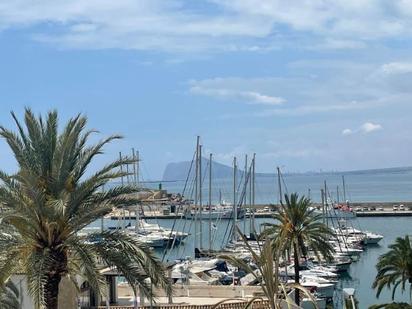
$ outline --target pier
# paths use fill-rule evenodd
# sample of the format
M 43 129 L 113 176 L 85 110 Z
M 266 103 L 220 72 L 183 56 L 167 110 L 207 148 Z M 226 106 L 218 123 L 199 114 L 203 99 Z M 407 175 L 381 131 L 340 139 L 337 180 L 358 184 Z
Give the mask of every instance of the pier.
M 412 202 L 359 202 L 355 203 L 351 203 L 350 206 L 356 214 L 357 217 L 407 217 L 412 216 Z M 170 212 L 168 206 L 162 205 L 163 206 L 158 205 L 155 209 L 148 208 L 143 214 L 139 215 L 139 218 L 146 219 L 176 219 L 183 218 L 184 214 L 181 212 Z M 254 207 L 255 211 L 254 214 L 255 218 L 270 218 L 279 206 L 275 204 L 261 204 Z M 111 213 L 107 218 L 114 220 L 124 219 L 127 220 L 136 220 L 136 215 L 134 210 L 130 211 L 126 210 L 124 215 L 120 209 Z M 320 203 L 313 203 L 314 207 L 320 207 Z M 395 204 L 398 208 L 398 210 L 392 210 Z M 403 210 L 399 209 L 400 204 L 404 206 Z M 249 217 L 248 212 L 244 217 Z

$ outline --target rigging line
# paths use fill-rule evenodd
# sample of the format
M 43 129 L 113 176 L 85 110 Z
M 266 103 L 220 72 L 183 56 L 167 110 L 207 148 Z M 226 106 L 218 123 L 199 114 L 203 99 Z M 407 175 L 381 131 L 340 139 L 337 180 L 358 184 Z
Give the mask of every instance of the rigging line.
M 234 226 L 233 222 L 228 222 L 228 223 L 222 242 L 222 247 L 224 242 L 226 238 L 226 234 L 228 236 L 228 240 L 232 234 L 235 230 L 235 226 Z M 243 199 L 246 195 L 247 186 L 245 185 L 244 184 L 243 189 L 241 194 L 241 198 L 239 200 L 237 205 L 235 205 L 236 208 L 239 204 L 241 206 L 243 203 Z M 231 223 L 231 228 L 229 233 L 226 232 L 228 232 L 230 223 Z M 236 215 L 234 214 L 236 213 L 232 213 L 232 216 Z M 248 180 L 246 179 L 245 179 L 246 181 Z
M 282 172 L 280 172 L 280 177 L 281 175 L 282 182 L 284 186 L 286 194 L 289 194 L 287 186 L 285 181 L 284 176 Z
M 234 226 L 232 220 L 228 220 L 225 231 L 222 241 L 222 248 L 225 241 L 227 235 L 228 239 L 229 239 L 232 234 L 234 230 Z M 236 202 L 239 203 L 233 206 L 236 207 L 239 205 L 242 205 L 244 196 L 246 195 L 246 186 L 244 185 L 242 184 L 243 178 L 243 175 L 247 174 L 245 170 L 242 174 L 241 179 L 238 186 L 237 192 L 239 192 L 239 191 L 241 184 L 243 185 L 243 190 L 241 195 L 241 199 L 238 201 Z M 232 213 L 232 216 L 236 215 L 234 214 L 236 213 Z M 231 226 L 230 231 L 229 230 L 229 226 Z
M 348 186 L 346 182 L 345 188 L 347 200 L 345 200 L 345 204 L 347 205 L 351 205 L 352 203 L 353 202 L 348 202 L 353 200 L 352 197 L 352 192 L 348 190 Z M 357 216 L 355 216 L 355 220 L 354 221 L 356 222 L 358 229 L 362 232 L 363 232 L 362 225 L 361 227 L 360 221 L 359 221 Z M 350 222 L 352 228 L 355 229 L 352 220 Z M 352 210 L 353 212 L 353 208 L 351 206 Z
M 221 246 L 222 249 L 224 247 L 224 243 L 225 243 L 229 242 L 230 236 L 231 234 L 232 236 L 234 225 L 232 221 L 233 220 L 229 220 L 225 233 L 222 239 Z M 230 229 L 229 231 L 229 227 L 230 225 Z M 226 241 L 226 237 L 227 235 L 227 239 Z M 230 231 L 229 232 L 229 233 L 226 232 Z
M 185 232 L 186 232 L 186 226 L 188 221 L 190 221 L 190 223 L 187 230 L 187 232 L 190 236 L 190 232 L 192 228 L 193 222 L 193 220 L 192 219 L 188 220 L 186 219 L 188 218 L 184 217 L 182 231 Z M 186 246 L 182 245 L 184 246 L 179 246 L 177 252 L 177 256 L 179 256 L 180 252 L 184 253 L 184 247 Z M 169 254 L 169 256 L 171 252 L 170 250 Z
M 184 187 L 182 191 L 182 196 L 184 196 L 187 185 L 192 171 L 193 165 L 195 158 L 196 154 L 196 150 L 193 155 L 189 169 L 185 182 Z
M 218 215 L 217 219 L 216 217 L 215 225 L 216 227 L 213 232 L 212 239 L 212 243 L 214 243 L 216 239 L 217 235 L 218 227 L 218 225 L 221 221 L 222 215 Z
M 247 185 L 250 180 L 250 171 L 247 173 L 245 173 L 245 178 L 242 191 L 241 190 L 241 195 L 239 200 L 238 202 L 239 206 L 242 206 L 245 201 L 247 193 Z
M 229 235 L 228 236 L 228 240 L 230 236 L 232 231 L 233 225 L 233 223 L 231 219 L 232 219 L 235 214 L 233 211 L 232 214 L 229 219 L 228 217 L 228 222 L 226 226 L 225 232 L 222 240 L 222 246 L 220 247 L 223 247 L 223 244 L 225 240 L 227 235 Z M 229 234 L 228 234 L 229 228 L 229 226 L 231 226 L 231 230 L 230 230 Z
M 239 192 L 241 186 L 243 186 L 243 182 L 242 184 L 243 180 L 244 177 L 245 173 L 245 172 L 243 172 L 242 171 L 240 180 L 238 184 L 237 192 Z
M 336 211 L 333 206 L 333 202 L 330 190 L 329 191 L 329 187 L 326 187 L 327 189 L 326 193 L 329 198 L 331 201 L 332 211 L 334 214 L 336 218 L 335 219 L 339 218 L 338 217 L 338 215 Z M 342 230 L 339 223 L 339 220 L 337 220 L 336 228 L 337 226 L 337 228 L 340 232 L 342 235 Z M 337 236 L 336 238 L 337 242 L 341 252 L 342 252 L 341 243 L 341 242 Z M 343 239 L 343 240 L 345 248 L 348 248 L 348 245 L 344 236 Z M 331 216 L 331 222 L 334 227 L 335 227 L 334 220 L 333 216 Z
M 150 178 L 150 173 L 149 173 L 145 163 L 144 161 L 140 159 L 141 164 L 140 162 L 140 164 L 142 168 L 146 174 L 149 180 Z M 143 173 L 141 173 L 141 176 L 144 181 Z
M 218 224 L 222 221 L 223 213 L 220 214 L 219 213 L 216 219 L 215 224 L 216 228 L 213 234 L 213 242 L 215 242 L 217 236 Z
M 329 209 L 329 213 L 333 212 L 333 215 L 330 216 L 332 226 L 338 229 L 341 233 L 342 235 L 342 231 L 338 221 L 337 219 L 336 227 L 334 221 L 334 215 L 336 220 L 338 217 L 338 215 L 336 211 L 333 206 L 333 201 L 330 192 L 329 187 L 326 187 L 326 192 L 327 198 L 328 196 L 331 201 L 331 205 L 329 206 L 332 206 L 330 210 Z M 340 251 L 342 252 L 341 242 L 339 239 L 339 237 L 336 237 Z M 347 248 L 348 248 L 345 237 L 344 236 L 343 241 L 346 249 Z
M 192 169 L 193 165 L 193 162 L 195 157 L 195 153 L 194 153 L 189 169 L 184 186 L 182 193 L 182 198 L 184 197 L 184 193 L 186 189 Z M 167 247 L 169 247 L 171 237 L 175 228 L 178 217 L 179 216 L 175 216 L 169 236 L 168 242 L 167 243 Z M 163 262 L 167 253 L 171 253 L 170 252 L 173 248 L 176 241 L 177 234 L 173 237 L 173 241 L 170 250 L 166 249 L 163 254 L 162 259 Z M 182 206 L 182 200 L 179 204 L 178 208 L 175 210 L 177 215 L 178 214 L 179 214 L 181 210 Z
M 242 210 L 242 206 L 244 206 L 244 208 L 246 208 L 247 200 L 248 183 L 250 180 L 250 176 L 252 175 L 248 172 L 247 174 L 245 170 L 245 178 L 243 186 L 243 189 L 241 193 L 241 196 L 238 203 L 239 206 Z M 246 218 L 245 213 L 243 218 L 244 222 L 244 228 L 242 232 L 244 236 L 246 233 L 246 226 L 245 228 L 246 222 Z

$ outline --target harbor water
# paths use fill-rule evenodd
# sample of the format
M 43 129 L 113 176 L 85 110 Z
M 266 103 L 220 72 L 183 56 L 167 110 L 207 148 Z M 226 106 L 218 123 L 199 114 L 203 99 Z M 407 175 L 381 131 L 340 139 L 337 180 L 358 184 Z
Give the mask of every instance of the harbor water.
M 356 297 L 359 302 L 359 308 L 366 308 L 373 304 L 391 302 L 391 291 L 384 289 L 378 300 L 376 297 L 376 291 L 371 286 L 376 274 L 375 266 L 380 255 L 384 253 L 388 250 L 388 245 L 394 242 L 396 238 L 407 234 L 411 234 L 412 224 L 412 217 L 378 217 L 376 218 L 359 218 L 351 220 L 354 227 L 376 232 L 384 236 L 379 245 L 372 246 L 368 246 L 365 251 L 361 254 L 359 260 L 351 264 L 348 274 L 343 275 L 337 287 L 335 302 L 335 308 L 341 308 L 341 289 L 347 287 L 352 287 L 356 289 Z M 192 257 L 194 252 L 194 226 L 190 220 L 157 219 L 147 220 L 152 223 L 157 223 L 162 226 L 170 228 L 174 227 L 177 230 L 191 233 L 183 244 L 172 249 L 164 254 L 164 250 L 157 249 L 156 252 L 159 258 L 164 258 L 164 261 L 171 261 L 180 258 Z M 213 238 L 212 249 L 219 249 L 225 241 L 225 233 L 228 227 L 229 220 L 224 220 L 214 223 L 215 226 L 212 230 Z M 202 225 L 203 233 L 202 241 L 204 248 L 208 248 L 209 244 L 208 235 L 209 226 L 207 220 Z M 400 288 L 395 297 L 395 301 L 404 301 L 409 302 L 409 292 L 401 293 Z M 249 219 L 244 220 L 239 220 L 239 226 L 242 230 L 245 225 L 247 233 L 249 230 Z M 105 227 L 112 226 L 114 227 L 121 223 L 116 220 L 105 220 Z M 255 226 L 259 229 L 260 224 L 272 220 L 271 219 L 256 219 Z M 135 225 L 133 220 L 127 220 L 126 224 Z
M 391 302 L 391 291 L 384 289 L 377 300 L 375 291 L 371 287 L 376 274 L 375 266 L 380 255 L 386 252 L 390 244 L 394 242 L 396 238 L 411 234 L 412 222 L 412 217 L 376 217 L 372 218 L 359 218 L 352 220 L 354 227 L 381 234 L 385 237 L 378 245 L 370 246 L 360 255 L 360 259 L 352 264 L 348 273 L 341 277 L 335 299 L 335 308 L 341 308 L 341 288 L 352 287 L 356 289 L 356 297 L 359 302 L 359 308 L 367 308 L 373 304 Z M 396 168 L 379 170 L 344 173 L 346 184 L 345 189 L 346 199 L 355 202 L 389 202 L 412 201 L 412 168 Z M 311 199 L 316 202 L 320 202 L 320 190 L 326 180 L 330 196 L 336 199 L 338 189 L 340 198 L 343 201 L 343 194 L 342 173 L 319 173 L 315 174 L 292 174 L 283 176 L 282 185 L 284 193 L 298 192 L 300 194 L 310 195 Z M 184 244 L 166 252 L 162 250 L 157 251 L 158 256 L 166 261 L 193 256 L 194 252 L 195 230 L 191 220 L 153 219 L 148 222 L 158 223 L 162 226 L 190 233 Z M 277 181 L 276 177 L 256 176 L 256 204 L 262 204 L 277 203 L 279 194 Z M 231 227 L 227 220 L 213 222 L 212 233 L 212 249 L 219 249 L 226 243 Z M 212 201 L 217 202 L 220 196 L 227 201 L 232 201 L 233 184 L 231 179 L 215 179 L 212 185 Z M 162 188 L 171 193 L 184 193 L 186 198 L 193 198 L 193 191 L 188 184 L 184 192 L 185 181 L 162 182 Z M 204 248 L 209 248 L 209 225 L 206 220 L 202 226 L 202 244 Z M 400 290 L 395 295 L 395 301 L 410 301 L 408 291 L 402 294 Z M 239 227 L 247 233 L 249 232 L 249 219 L 239 220 Z M 255 225 L 258 231 L 261 223 L 272 220 L 271 219 L 256 219 Z M 106 220 L 105 225 L 115 226 L 120 223 L 116 221 Z M 204 185 L 203 197 L 208 197 L 207 185 Z M 238 195 L 242 192 L 241 183 L 238 187 Z M 157 187 L 157 183 L 150 183 L 151 187 Z M 199 235 L 197 235 L 198 241 L 196 247 L 200 246 Z M 134 220 L 126 222 L 134 226 Z M 243 177 L 238 177 L 240 184 Z
M 311 199 L 316 202 L 320 202 L 320 190 L 324 185 L 324 181 L 326 181 L 330 195 L 336 198 L 337 186 L 339 190 L 340 199 L 343 200 L 344 191 L 343 193 L 342 175 L 344 175 L 346 185 L 345 187 L 346 199 L 355 202 L 377 202 L 412 201 L 412 168 L 397 168 L 339 173 L 289 174 L 283 175 L 282 187 L 284 192 L 297 192 L 301 195 L 306 195 L 310 194 Z M 256 179 L 256 203 L 261 204 L 278 203 L 278 190 L 277 177 L 260 176 L 258 173 Z M 212 198 L 214 202 L 218 201 L 220 192 L 223 199 L 228 201 L 232 201 L 233 183 L 231 179 L 213 179 L 212 184 Z M 183 193 L 187 197 L 193 197 L 193 191 L 189 181 L 184 192 L 185 181 L 173 181 L 169 182 L 154 182 L 144 184 L 153 188 L 158 188 L 159 184 L 161 183 L 162 188 L 172 193 Z M 205 177 L 203 189 L 203 196 L 208 198 L 208 183 Z M 242 181 L 242 176 L 239 172 L 238 179 L 238 183 Z M 240 184 L 238 190 L 240 194 L 243 189 Z

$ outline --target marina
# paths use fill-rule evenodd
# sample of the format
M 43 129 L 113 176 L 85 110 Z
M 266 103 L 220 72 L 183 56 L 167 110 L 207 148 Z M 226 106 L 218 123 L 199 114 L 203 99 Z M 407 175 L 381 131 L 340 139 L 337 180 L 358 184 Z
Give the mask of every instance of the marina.
M 412 309 L 412 103 L 412 0 L 378 1 L 187 0 L 53 1 L 4 1 L 0 5 L 0 108 L 0 288 L 0 309 Z
M 375 293 L 371 287 L 376 272 L 375 265 L 380 254 L 385 252 L 388 245 L 394 241 L 398 234 L 404 232 L 404 227 L 412 224 L 412 218 L 406 217 L 393 217 L 389 218 L 362 218 L 356 219 L 361 228 L 373 231 L 384 236 L 378 245 L 371 245 L 359 255 L 357 261 L 351 263 L 346 273 L 340 273 L 339 280 L 335 285 L 334 291 L 335 295 L 335 308 L 341 308 L 342 294 L 344 288 L 355 288 L 356 292 L 356 297 L 360 304 L 360 308 L 366 308 L 371 305 L 377 303 Z M 196 288 L 206 294 L 197 294 L 189 292 L 189 296 L 183 297 L 173 298 L 173 303 L 190 304 L 202 303 L 202 297 L 209 297 L 208 302 L 215 303 L 223 299 L 218 297 L 219 293 L 213 292 L 213 285 L 206 288 Z M 174 261 L 175 259 L 184 258 L 192 255 L 194 250 L 193 243 L 194 236 L 189 230 L 189 235 L 183 246 L 176 247 L 165 257 L 165 261 Z M 242 289 L 248 289 L 254 287 L 242 286 L 227 286 L 228 291 L 238 290 L 237 294 L 232 295 L 235 297 L 247 296 L 252 297 L 253 293 L 241 293 Z M 153 219 L 148 221 L 157 222 L 167 228 L 172 227 L 174 220 L 170 219 L 163 219 L 155 220 Z M 223 239 L 220 235 L 213 244 L 213 248 L 219 248 Z M 380 299 L 390 299 L 390 292 L 385 290 Z M 184 221 L 175 226 L 177 230 L 183 230 Z M 225 226 L 220 222 L 218 229 L 223 235 Z M 177 289 L 192 289 L 197 287 L 181 286 L 177 285 Z M 163 249 L 155 249 L 159 257 L 163 257 Z M 257 220 L 257 224 L 266 223 L 268 219 L 262 218 Z M 408 296 L 400 294 L 396 296 L 400 299 L 408 300 Z M 110 220 L 106 220 L 104 223 L 108 225 L 116 223 Z M 129 296 L 124 295 L 124 304 L 128 303 Z M 207 244 L 207 236 L 205 235 L 203 241 Z M 238 225 L 243 226 L 243 219 Z M 164 303 L 167 303 L 167 299 L 162 298 Z M 225 295 L 231 296 L 232 294 L 225 292 Z M 221 291 L 224 286 L 219 286 Z M 253 289 L 258 290 L 258 286 Z M 122 298 L 118 301 L 122 302 Z
M 365 210 L 355 211 L 356 217 L 407 217 L 412 216 L 412 211 L 408 210 L 402 211 L 393 211 L 392 206 L 400 203 L 389 202 L 387 203 L 379 203 L 379 205 L 384 204 L 384 209 L 377 211 L 378 210 Z M 166 215 L 164 209 L 169 207 L 161 207 L 161 210 L 156 210 L 146 211 L 139 217 L 146 219 L 170 219 L 181 218 L 183 214 L 178 214 L 170 213 L 168 210 Z M 277 205 L 257 205 L 256 208 L 262 211 L 256 211 L 253 215 L 257 218 L 269 218 L 273 216 L 273 211 L 265 211 L 262 209 L 269 207 L 277 207 Z M 123 218 L 123 214 L 119 214 L 119 211 L 114 211 L 109 215 L 107 217 L 113 220 L 118 220 Z M 136 216 L 132 210 L 130 213 L 126 211 L 125 219 L 135 220 Z M 366 208 L 370 207 L 366 206 L 374 203 L 356 203 L 357 207 Z M 244 216 L 249 217 L 249 213 L 245 213 Z M 402 202 L 405 204 L 412 204 L 409 202 Z M 204 216 L 205 217 L 209 216 L 206 213 Z M 213 218 L 216 219 L 217 215 Z
M 159 258 L 171 266 L 170 277 L 176 287 L 186 287 L 187 293 L 185 303 L 196 303 L 190 291 L 193 287 L 204 286 L 207 294 L 216 286 L 231 286 L 242 293 L 234 298 L 248 299 L 244 288 L 255 287 L 254 294 L 248 297 L 262 293 L 258 285 L 259 272 L 255 268 L 255 274 L 247 273 L 220 257 L 226 255 L 239 257 L 251 264 L 251 248 L 258 253 L 263 243 L 255 240 L 254 236 L 264 233 L 266 224 L 275 222 L 272 217 L 284 206 L 275 203 L 257 205 L 253 204 L 255 184 L 248 182 L 254 179 L 253 174 L 243 174 L 238 188 L 233 190 L 233 203 L 223 202 L 219 192 L 219 201 L 213 206 L 211 194 L 205 193 L 209 200 L 203 201 L 203 207 L 195 207 L 202 204 L 202 199 L 184 199 L 184 194 L 179 195 L 179 203 L 175 203 L 175 193 L 169 194 L 163 189 L 163 199 L 157 203 L 153 201 L 144 201 L 138 208 L 119 209 L 106 216 L 100 228 L 117 229 L 129 231 L 143 225 L 154 226 L 164 226 L 163 230 L 169 231 L 171 237 L 168 242 L 152 246 Z M 412 215 L 411 202 L 340 202 L 334 199 L 327 187 L 327 182 L 323 181 L 321 191 L 321 203 L 317 202 L 312 203 L 313 213 L 323 217 L 323 222 L 333 230 L 335 236 L 328 240 L 333 249 L 333 260 L 319 259 L 313 254 L 300 262 L 299 275 L 302 286 L 313 293 L 319 308 L 324 308 L 328 305 L 334 308 L 343 308 L 343 302 L 348 292 L 363 275 L 352 273 L 358 263 L 363 263 L 373 255 L 383 242 L 386 235 L 380 232 L 379 225 L 366 230 L 362 220 L 380 220 L 380 217 L 388 217 L 392 220 L 405 219 Z M 291 260 L 283 259 L 280 266 L 279 279 L 286 284 L 294 281 L 296 268 Z M 369 298 L 365 299 L 354 289 L 350 294 L 358 300 L 360 304 L 373 304 Z M 239 232 L 249 239 L 246 247 L 234 231 L 235 226 L 239 228 Z M 280 170 L 278 170 L 278 194 L 282 193 L 282 188 L 286 183 L 282 183 Z M 198 194 L 203 191 L 201 182 L 196 183 L 196 177 L 193 182 L 197 186 Z M 302 305 L 305 309 L 313 300 L 302 300 Z M 127 301 L 120 298 L 116 302 L 127 304 Z M 253 171 L 253 162 L 245 170 Z M 211 177 L 207 189 L 212 192 Z M 173 235 L 186 235 L 180 240 Z M 236 173 L 236 162 L 234 161 L 234 173 Z M 290 296 L 294 298 L 292 290 Z M 232 181 L 236 181 L 235 175 Z

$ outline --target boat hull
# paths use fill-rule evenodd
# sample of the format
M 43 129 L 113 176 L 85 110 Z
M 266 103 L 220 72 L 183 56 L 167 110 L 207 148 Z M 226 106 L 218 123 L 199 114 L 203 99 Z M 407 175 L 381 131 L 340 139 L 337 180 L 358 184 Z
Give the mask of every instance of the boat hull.
M 209 213 L 209 211 L 208 210 L 204 210 L 201 214 L 199 213 L 195 213 L 194 211 L 186 212 L 184 216 L 187 219 L 192 219 L 196 218 L 200 220 L 207 220 L 212 219 L 210 220 L 227 219 L 233 219 L 233 210 L 213 211 Z M 238 219 L 244 218 L 245 214 L 245 210 L 238 210 Z

